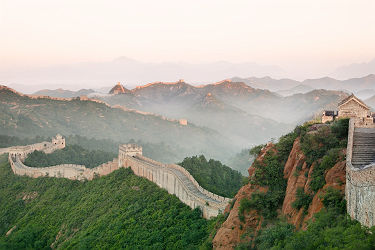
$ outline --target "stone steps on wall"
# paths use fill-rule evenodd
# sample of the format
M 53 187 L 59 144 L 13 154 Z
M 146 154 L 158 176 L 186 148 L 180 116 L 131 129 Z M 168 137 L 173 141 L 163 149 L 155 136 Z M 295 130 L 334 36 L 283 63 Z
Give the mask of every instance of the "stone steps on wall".
M 367 165 L 372 163 L 375 162 L 375 129 L 371 128 L 355 128 L 353 140 L 352 157 L 352 165 L 355 167 L 359 167 Z

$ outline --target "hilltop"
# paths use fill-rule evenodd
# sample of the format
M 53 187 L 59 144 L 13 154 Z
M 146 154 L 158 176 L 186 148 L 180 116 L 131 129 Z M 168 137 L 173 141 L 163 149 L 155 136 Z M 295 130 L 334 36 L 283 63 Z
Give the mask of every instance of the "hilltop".
M 35 96 L 47 96 L 61 98 L 69 98 L 82 96 L 86 96 L 92 93 L 95 93 L 95 91 L 91 89 L 82 89 L 78 91 L 73 91 L 60 88 L 58 89 L 53 90 L 45 89 L 41 90 L 34 93 L 32 94 Z

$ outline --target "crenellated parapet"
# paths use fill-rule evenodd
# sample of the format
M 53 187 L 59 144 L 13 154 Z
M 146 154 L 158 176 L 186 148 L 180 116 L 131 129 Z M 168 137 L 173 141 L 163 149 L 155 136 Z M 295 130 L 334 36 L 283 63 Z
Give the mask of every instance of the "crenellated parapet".
M 160 187 L 166 189 L 170 194 L 174 194 L 183 202 L 192 208 L 201 208 L 205 218 L 209 218 L 213 216 L 216 216 L 224 211 L 231 199 L 214 194 L 202 188 L 189 172 L 182 167 L 175 164 L 164 164 L 153 160 L 138 154 L 133 156 L 122 154 L 119 157 L 119 167 L 131 168 L 136 175 L 146 178 L 155 183 Z
M 85 179 L 90 180 L 97 176 L 101 176 L 106 175 L 118 169 L 118 163 L 117 159 L 108 162 L 91 169 L 87 168 L 83 165 L 71 164 L 63 164 L 46 167 L 31 167 L 27 166 L 22 162 L 26 159 L 27 155 L 35 151 L 42 151 L 48 154 L 53 152 L 56 150 L 65 148 L 65 139 L 59 134 L 52 138 L 51 142 L 44 141 L 44 142 L 23 146 L 16 146 L 0 149 L 0 154 L 8 153 L 8 159 L 14 174 L 28 176 L 34 178 L 45 176 L 60 178 L 66 178 L 74 180 L 83 180 Z

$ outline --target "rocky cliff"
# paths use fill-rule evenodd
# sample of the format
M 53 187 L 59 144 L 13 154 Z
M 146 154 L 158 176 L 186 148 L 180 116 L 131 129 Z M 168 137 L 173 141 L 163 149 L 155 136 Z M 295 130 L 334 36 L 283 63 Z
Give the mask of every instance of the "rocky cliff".
M 294 225 L 297 230 L 305 230 L 310 219 L 323 208 L 322 197 L 329 187 L 336 189 L 343 193 L 345 188 L 345 149 L 341 150 L 337 159 L 333 166 L 323 172 L 322 176 L 325 180 L 325 185 L 316 192 L 312 192 L 310 186 L 313 176 L 314 168 L 320 164 L 321 160 L 316 161 L 309 166 L 306 156 L 301 148 L 301 136 L 298 136 L 294 141 L 287 160 L 283 166 L 283 176 L 286 183 L 285 195 L 282 202 L 277 206 L 277 218 L 285 220 L 289 223 Z M 227 220 L 221 225 L 213 240 L 213 247 L 216 249 L 232 249 L 240 244 L 244 242 L 253 242 L 257 235 L 260 229 L 271 223 L 272 225 L 272 220 L 266 220 L 259 210 L 253 208 L 245 210 L 242 215 L 241 207 L 244 199 L 251 200 L 254 193 L 263 193 L 267 192 L 268 187 L 263 185 L 258 185 L 251 181 L 257 175 L 257 171 L 256 167 L 260 165 L 265 168 L 270 167 L 263 164 L 266 156 L 268 152 L 277 152 L 278 148 L 276 145 L 269 143 L 260 152 L 256 160 L 249 169 L 250 182 L 241 188 L 234 199 L 234 203 L 229 205 L 226 209 Z M 301 207 L 295 204 L 297 199 L 305 201 L 308 200 L 307 205 Z M 300 198 L 299 189 L 304 191 L 303 193 L 307 197 Z

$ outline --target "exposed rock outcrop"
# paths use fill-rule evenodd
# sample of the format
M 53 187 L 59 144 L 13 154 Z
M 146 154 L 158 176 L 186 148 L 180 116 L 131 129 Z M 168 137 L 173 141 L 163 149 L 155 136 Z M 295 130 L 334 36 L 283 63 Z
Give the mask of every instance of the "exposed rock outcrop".
M 323 208 L 322 195 L 329 186 L 344 192 L 345 186 L 345 160 L 342 160 L 337 163 L 325 173 L 325 179 L 326 183 L 322 189 L 315 193 L 309 206 L 306 212 L 304 208 L 298 209 L 293 208 L 293 203 L 296 199 L 297 188 L 303 188 L 306 193 L 311 193 L 309 185 L 312 179 L 312 174 L 314 169 L 315 163 L 309 168 L 306 163 L 306 157 L 301 150 L 300 141 L 298 137 L 294 142 L 293 147 L 290 153 L 287 161 L 284 166 L 284 178 L 287 179 L 287 184 L 285 196 L 279 216 L 285 218 L 288 222 L 303 230 L 307 228 L 308 222 L 318 212 Z M 228 217 L 217 232 L 213 241 L 213 245 L 215 249 L 232 249 L 240 243 L 245 241 L 248 242 L 256 236 L 262 225 L 262 218 L 255 210 L 251 210 L 245 213 L 245 220 L 241 223 L 238 213 L 240 202 L 243 198 L 249 199 L 254 191 L 266 192 L 267 188 L 255 186 L 251 184 L 247 184 L 241 188 L 235 197 L 233 207 L 228 206 L 225 212 L 229 213 Z M 262 162 L 264 157 L 269 150 L 276 150 L 273 144 L 268 144 L 260 153 L 256 160 Z M 248 170 L 251 177 L 254 173 L 255 169 L 252 165 Z
M 240 201 L 244 198 L 250 198 L 252 194 L 256 191 L 261 192 L 266 192 L 267 188 L 257 186 L 249 183 L 249 184 L 243 186 L 238 192 L 232 202 L 235 202 L 228 205 L 224 213 L 229 213 L 228 217 L 217 232 L 213 240 L 213 247 L 216 249 L 233 249 L 241 240 L 241 236 L 248 232 L 247 237 L 242 237 L 250 241 L 250 237 L 254 237 L 261 227 L 262 219 L 259 215 L 256 210 L 251 210 L 244 214 L 244 222 L 240 222 L 239 213 Z M 259 155 L 256 160 L 258 161 L 262 161 L 266 153 L 271 150 L 275 150 L 274 145 L 271 143 L 262 149 Z M 250 176 L 254 173 L 255 169 L 251 166 L 248 171 Z

